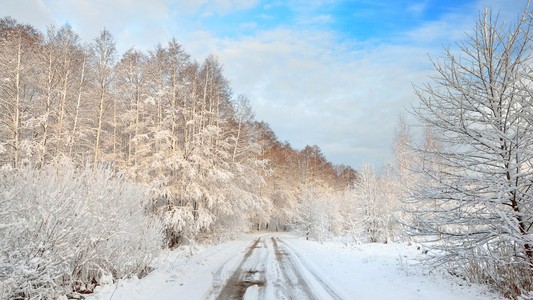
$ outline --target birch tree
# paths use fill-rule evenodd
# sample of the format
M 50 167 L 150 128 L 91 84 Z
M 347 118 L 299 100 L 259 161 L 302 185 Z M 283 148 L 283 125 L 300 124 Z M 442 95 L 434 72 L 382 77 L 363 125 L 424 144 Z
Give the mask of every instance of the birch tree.
M 148 152 L 144 146 L 149 128 L 148 122 L 147 107 L 145 101 L 148 97 L 147 76 L 146 72 L 147 56 L 137 50 L 131 49 L 124 54 L 117 67 L 117 82 L 118 100 L 121 105 L 121 111 L 118 123 L 120 124 L 121 140 L 122 164 L 131 171 L 136 166 L 139 159 L 146 156 Z
M 31 26 L 21 24 L 10 18 L 1 18 L 0 23 L 0 92 L 0 136 L 0 155 L 2 164 L 9 164 L 13 167 L 18 167 L 22 158 L 31 157 L 34 151 L 34 141 L 31 133 L 33 125 L 26 126 L 26 121 L 32 118 L 31 111 L 31 102 L 37 94 L 32 75 L 36 74 L 34 67 L 36 54 L 42 36 Z
M 93 129 L 94 134 L 93 161 L 96 165 L 99 160 L 102 146 L 103 135 L 106 133 L 104 126 L 109 124 L 113 128 L 112 143 L 112 147 L 115 147 L 115 142 L 116 134 L 115 130 L 116 126 L 116 111 L 115 102 L 111 95 L 111 85 L 114 79 L 114 69 L 116 54 L 115 43 L 111 34 L 108 30 L 104 29 L 91 45 L 91 64 L 94 69 L 93 79 L 94 83 L 93 95 L 96 102 L 95 105 L 96 108 Z M 108 116 L 111 110 L 112 116 Z
M 49 156 L 47 149 L 55 116 L 55 112 L 58 100 L 59 70 L 59 61 L 58 52 L 54 44 L 55 42 L 55 28 L 51 27 L 48 31 L 43 45 L 40 48 L 40 57 L 39 62 L 42 64 L 38 67 L 43 71 L 33 75 L 40 79 L 41 86 L 40 86 L 43 91 L 41 98 L 44 98 L 39 102 L 42 102 L 36 110 L 34 107 L 34 114 L 37 121 L 37 129 L 36 135 L 42 136 L 39 142 L 41 148 L 39 160 L 42 165 L 46 156 Z
M 41 90 L 38 103 L 33 109 L 35 132 L 34 136 L 40 140 L 34 142 L 39 145 L 41 155 L 37 159 L 41 165 L 60 154 L 67 155 L 67 144 L 64 140 L 68 138 L 67 130 L 70 119 L 70 107 L 75 93 L 73 87 L 78 71 L 76 54 L 79 54 L 79 39 L 69 26 L 65 25 L 58 29 L 53 27 L 49 28 L 43 44 L 40 48 L 37 62 L 40 70 L 34 74 L 38 82 L 39 89 Z
M 58 79 L 58 87 L 59 101 L 56 111 L 55 134 L 52 139 L 56 148 L 51 150 L 53 156 L 64 155 L 68 155 L 69 149 L 69 141 L 73 139 L 69 132 L 73 125 L 75 117 L 79 110 L 80 103 L 77 103 L 80 99 L 77 94 L 83 87 L 83 81 L 85 62 L 85 53 L 80 44 L 80 40 L 77 34 L 73 31 L 71 27 L 67 24 L 58 29 L 53 39 L 53 43 L 58 53 L 59 66 Z M 80 86 L 76 86 L 79 82 Z
M 74 85 L 74 101 L 72 104 L 71 114 L 72 122 L 68 130 L 67 138 L 68 152 L 68 156 L 74 159 L 75 157 L 79 158 L 83 156 L 79 154 L 80 150 L 85 148 L 84 145 L 85 135 L 82 126 L 85 122 L 84 121 L 82 112 L 86 110 L 87 97 L 88 93 L 87 76 L 88 52 L 85 47 L 80 47 L 73 53 L 76 58 L 78 72 L 76 78 Z

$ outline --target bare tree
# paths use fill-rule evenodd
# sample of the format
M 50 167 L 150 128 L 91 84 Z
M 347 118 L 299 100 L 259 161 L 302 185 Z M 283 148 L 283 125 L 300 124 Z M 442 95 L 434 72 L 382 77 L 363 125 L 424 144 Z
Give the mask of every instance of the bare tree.
M 26 108 L 31 107 L 30 103 L 36 94 L 35 85 L 32 78 L 36 53 L 42 36 L 31 26 L 21 24 L 11 18 L 1 18 L 0 23 L 0 127 L 0 152 L 2 164 L 9 163 L 15 168 L 19 166 L 20 161 L 26 154 L 31 155 L 32 149 L 31 131 L 24 130 L 24 122 L 32 117 L 30 113 Z
M 146 55 L 134 49 L 129 49 L 123 56 L 117 67 L 117 84 L 116 88 L 118 92 L 117 98 L 119 99 L 121 110 L 119 121 L 122 136 L 121 141 L 123 145 L 120 149 L 124 156 L 124 164 L 127 166 L 135 165 L 141 151 L 140 151 L 142 136 L 147 131 L 146 124 L 143 119 L 144 101 L 147 97 Z
M 65 131 L 68 118 L 69 107 L 72 101 L 72 97 L 75 93 L 73 89 L 73 84 L 78 74 L 78 68 L 76 65 L 76 56 L 79 52 L 79 38 L 67 24 L 58 29 L 51 27 L 49 28 L 38 58 L 39 67 L 42 71 L 33 75 L 37 78 L 41 93 L 39 106 L 33 108 L 33 113 L 38 121 L 36 123 L 40 126 L 34 135 L 40 137 L 39 145 L 41 149 L 39 158 L 38 159 L 41 165 L 47 161 L 61 153 L 66 154 L 66 147 L 65 138 L 67 138 Z
M 515 295 L 528 283 L 533 265 L 532 233 L 533 229 L 533 170 L 530 165 L 533 160 L 533 124 L 527 120 L 527 113 L 531 111 L 530 81 L 526 84 L 525 74 L 531 74 L 532 69 L 531 46 L 531 14 L 527 8 L 514 25 L 498 19 L 487 9 L 480 16 L 473 33 L 459 44 L 459 54 L 447 49 L 442 60 L 434 61 L 434 67 L 437 72 L 432 83 L 416 89 L 421 104 L 415 111 L 419 121 L 434 132 L 432 143 L 440 146 L 417 149 L 423 159 L 420 169 L 424 176 L 414 191 L 413 200 L 421 205 L 416 218 L 420 225 L 412 232 L 425 238 L 428 246 L 441 250 L 436 258 L 452 267 L 482 281 L 494 283 L 501 288 L 509 287 Z M 512 270 L 519 280 L 505 283 L 504 276 L 496 276 L 502 270 Z
M 115 43 L 111 34 L 108 30 L 104 29 L 91 46 L 91 64 L 94 69 L 93 79 L 95 87 L 94 90 L 94 96 L 96 100 L 96 114 L 94 132 L 94 154 L 93 159 L 95 166 L 99 159 L 101 148 L 102 137 L 105 131 L 104 127 L 107 115 L 110 107 L 112 110 L 112 121 L 110 122 L 113 129 L 113 140 L 116 135 L 115 129 L 116 119 L 115 102 L 111 95 L 111 85 L 114 79 L 114 70 L 116 55 Z M 113 141 L 113 147 L 115 147 L 114 139 Z
M 401 183 L 408 188 L 414 180 L 414 175 L 411 171 L 414 163 L 414 156 L 411 150 L 412 144 L 411 130 L 408 124 L 403 115 L 401 115 L 398 121 L 395 134 L 393 148 L 395 160 L 394 168 L 398 176 Z

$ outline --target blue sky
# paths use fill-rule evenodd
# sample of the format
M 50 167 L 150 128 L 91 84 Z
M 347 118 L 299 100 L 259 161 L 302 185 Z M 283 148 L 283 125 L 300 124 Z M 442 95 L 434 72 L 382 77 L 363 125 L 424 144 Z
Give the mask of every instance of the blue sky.
M 317 144 L 332 163 L 345 164 L 358 168 L 363 161 L 379 167 L 392 159 L 392 143 L 396 124 L 401 113 L 407 114 L 407 109 L 417 101 L 411 86 L 425 83 L 432 72 L 429 57 L 438 58 L 444 46 L 454 47 L 455 42 L 465 38 L 465 32 L 471 31 L 480 10 L 487 6 L 499 11 L 502 17 L 516 18 L 525 5 L 526 0 L 397 0 L 393 1 L 371 0 L 315 0 L 275 1 L 239 0 L 0 0 L 0 16 L 10 16 L 33 25 L 43 31 L 51 24 L 58 26 L 68 22 L 86 43 L 92 41 L 103 27 L 109 29 L 117 41 L 117 47 L 121 52 L 133 46 L 142 50 L 148 50 L 175 37 L 194 58 L 201 61 L 209 54 L 215 54 L 224 66 L 224 73 L 230 81 L 235 95 L 244 94 L 249 98 L 259 120 L 268 122 L 281 140 L 287 140 L 296 148 Z

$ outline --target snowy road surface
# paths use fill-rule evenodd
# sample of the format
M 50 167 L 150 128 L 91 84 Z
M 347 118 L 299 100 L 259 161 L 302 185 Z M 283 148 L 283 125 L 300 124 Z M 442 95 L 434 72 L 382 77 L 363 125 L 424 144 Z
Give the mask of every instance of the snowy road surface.
M 104 286 L 88 299 L 94 300 L 113 299 L 117 300 L 130 299 L 279 299 L 357 299 L 365 300 L 382 299 L 463 299 L 467 300 L 503 299 L 479 286 L 470 286 L 459 280 L 435 272 L 431 273 L 424 267 L 415 263 L 416 256 L 421 254 L 415 247 L 401 244 L 366 244 L 352 246 L 337 242 L 321 243 L 305 240 L 288 235 L 265 233 L 258 235 L 248 235 L 244 238 L 214 246 L 193 250 L 185 247 L 161 256 L 154 271 L 143 279 L 124 279 L 113 285 Z
M 332 299 L 343 299 L 327 284 L 303 265 L 292 251 L 278 237 L 270 236 L 257 237 L 249 248 L 240 264 L 223 286 L 214 288 L 207 299 Z

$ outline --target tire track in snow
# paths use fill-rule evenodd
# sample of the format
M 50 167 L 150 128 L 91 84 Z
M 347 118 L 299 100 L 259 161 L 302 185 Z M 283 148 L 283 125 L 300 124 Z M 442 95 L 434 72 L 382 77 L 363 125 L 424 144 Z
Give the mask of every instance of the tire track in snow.
M 301 273 L 304 269 L 311 275 L 315 281 L 319 283 L 320 287 L 324 290 L 331 299 L 338 300 L 344 299 L 335 291 L 331 288 L 329 284 L 328 284 L 307 264 L 305 262 L 297 252 L 289 245 L 278 238 L 276 238 L 284 247 L 288 252 L 288 256 L 292 263 L 295 270 L 297 270 L 301 277 L 303 277 Z M 299 264 L 301 268 L 297 267 Z
M 216 296 L 216 300 L 238 299 L 242 299 L 247 288 L 253 285 L 264 285 L 264 279 L 257 278 L 257 275 L 262 275 L 254 270 L 250 270 L 244 271 L 244 267 L 254 252 L 259 246 L 260 241 L 262 241 L 262 237 L 258 237 L 248 249 L 240 264 L 232 274 L 218 295 L 219 289 L 214 289 L 212 293 L 206 298 L 211 299 Z
M 295 266 L 292 260 L 289 256 L 287 252 L 281 250 L 277 242 L 277 238 L 271 237 L 272 242 L 277 263 L 282 273 L 283 278 L 285 283 L 289 283 L 289 286 L 284 288 L 289 295 L 285 295 L 290 299 L 297 299 L 303 297 L 304 295 L 308 297 L 308 299 L 317 299 L 313 294 L 308 284 L 302 277 L 298 270 Z M 296 292 L 301 290 L 301 293 Z
M 323 279 L 299 258 L 298 253 L 288 245 L 278 238 L 273 236 L 261 236 L 251 244 L 239 264 L 222 287 L 222 271 L 225 267 L 226 263 L 219 267 L 214 276 L 213 288 L 207 299 L 267 299 L 296 299 L 300 300 L 307 299 L 313 300 L 324 299 L 332 299 L 337 300 L 342 299 Z

